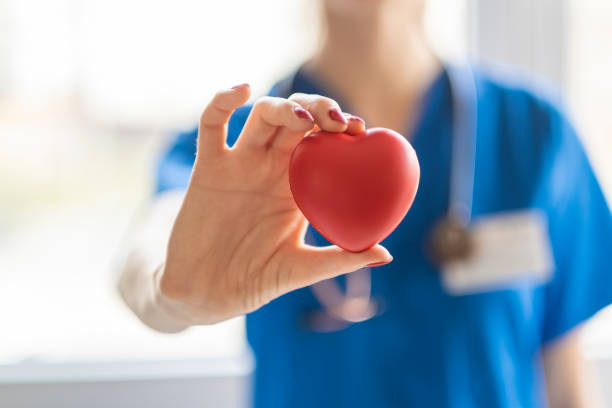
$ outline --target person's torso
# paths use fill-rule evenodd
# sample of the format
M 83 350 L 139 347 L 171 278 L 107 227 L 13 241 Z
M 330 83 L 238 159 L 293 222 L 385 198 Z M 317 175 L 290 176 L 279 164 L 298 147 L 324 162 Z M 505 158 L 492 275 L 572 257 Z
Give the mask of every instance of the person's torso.
M 372 293 L 384 306 L 384 312 L 370 320 L 352 325 L 344 330 L 327 333 L 313 332 L 303 321 L 308 312 L 321 307 L 309 288 L 289 293 L 247 316 L 248 337 L 256 358 L 255 407 L 371 407 L 394 406 L 471 407 L 531 407 L 544 405 L 544 390 L 539 358 L 543 295 L 541 287 L 529 280 L 511 281 L 496 290 L 461 296 L 447 294 L 441 282 L 439 270 L 431 263 L 427 254 L 427 238 L 434 224 L 447 213 L 449 196 L 453 103 L 448 77 L 442 74 L 425 96 L 421 120 L 410 137 L 421 164 L 421 182 L 414 204 L 398 228 L 382 243 L 394 256 L 393 263 L 372 271 Z M 546 126 L 544 115 L 539 119 L 537 101 L 528 92 L 503 86 L 476 72 L 479 110 L 473 216 L 532 208 L 541 206 L 537 180 L 541 172 L 545 139 L 535 134 Z M 308 77 L 297 78 L 291 91 L 324 93 Z M 328 244 L 316 231 L 310 230 L 316 244 Z

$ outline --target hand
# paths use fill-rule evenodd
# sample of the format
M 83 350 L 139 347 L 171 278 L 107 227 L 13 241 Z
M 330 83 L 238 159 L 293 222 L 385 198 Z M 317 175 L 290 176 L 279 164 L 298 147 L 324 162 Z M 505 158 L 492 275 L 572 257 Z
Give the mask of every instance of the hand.
M 349 116 L 343 116 L 336 102 L 318 95 L 294 94 L 288 99 L 265 97 L 256 102 L 234 147 L 230 149 L 225 144 L 227 123 L 233 111 L 248 100 L 251 92 L 247 84 L 218 92 L 201 116 L 196 157 L 190 183 L 170 236 L 165 263 L 159 278 L 159 289 L 163 296 L 186 308 L 191 324 L 211 324 L 253 311 L 285 293 L 323 280 L 354 271 L 373 263 L 390 262 L 393 257 L 380 245 L 360 253 L 351 253 L 334 246 L 320 248 L 303 244 L 307 222 L 293 201 L 288 182 L 288 164 L 293 147 L 316 125 L 327 131 L 356 133 L 364 130 L 363 120 Z

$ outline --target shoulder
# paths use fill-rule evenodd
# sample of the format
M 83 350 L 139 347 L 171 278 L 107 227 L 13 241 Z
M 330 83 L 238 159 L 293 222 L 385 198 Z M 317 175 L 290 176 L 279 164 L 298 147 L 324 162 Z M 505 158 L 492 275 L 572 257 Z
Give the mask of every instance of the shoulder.
M 536 74 L 517 67 L 501 64 L 478 64 L 474 70 L 480 100 L 495 108 L 496 112 L 500 117 L 501 122 L 509 121 L 516 122 L 519 118 L 522 124 L 539 133 L 550 128 L 554 121 L 563 120 L 568 120 L 568 111 L 563 97 L 560 88 L 547 79 Z
M 561 147 L 569 142 L 572 144 L 579 143 L 560 89 L 548 80 L 515 67 L 488 64 L 477 66 L 474 71 L 477 85 L 479 105 L 479 115 L 483 115 L 487 130 L 482 136 L 493 144 L 515 152 L 515 157 L 523 157 L 538 167 L 555 158 Z
M 568 195 L 567 183 L 558 183 L 559 179 L 567 176 L 567 172 L 582 166 L 579 162 L 582 149 L 580 141 L 568 116 L 564 101 L 559 89 L 549 81 L 516 68 L 498 65 L 475 66 L 474 73 L 478 94 L 478 118 L 477 153 L 481 157 L 480 170 L 485 169 L 490 173 L 503 178 L 504 182 L 511 186 L 519 202 L 533 202 L 539 196 L 544 206 L 554 196 Z

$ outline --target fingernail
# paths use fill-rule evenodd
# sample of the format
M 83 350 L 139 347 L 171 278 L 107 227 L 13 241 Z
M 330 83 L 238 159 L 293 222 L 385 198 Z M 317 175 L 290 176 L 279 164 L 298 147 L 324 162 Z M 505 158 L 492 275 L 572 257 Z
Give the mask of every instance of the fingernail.
M 360 117 L 353 115 L 348 115 L 347 118 L 350 121 L 357 121 L 363 124 L 365 124 L 365 120 Z
M 294 110 L 295 115 L 299 118 L 302 119 L 306 119 L 312 121 L 314 121 L 314 119 L 312 115 L 306 110 L 300 107 L 295 107 Z
M 233 89 L 239 89 L 244 88 L 249 86 L 249 84 L 247 83 L 241 83 L 243 84 L 236 85 L 230 88 Z
M 389 263 L 394 259 L 392 258 L 386 261 L 377 262 L 365 265 L 368 267 L 375 267 L 384 265 Z
M 338 108 L 334 108 L 329 110 L 329 115 L 331 119 L 342 123 L 346 125 L 348 122 L 346 118 L 342 114 Z

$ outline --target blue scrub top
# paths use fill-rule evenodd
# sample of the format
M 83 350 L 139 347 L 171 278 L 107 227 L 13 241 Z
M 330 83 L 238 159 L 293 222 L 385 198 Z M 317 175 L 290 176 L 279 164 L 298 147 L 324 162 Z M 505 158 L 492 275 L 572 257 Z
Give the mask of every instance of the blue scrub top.
M 258 408 L 367 407 L 546 407 L 544 381 L 540 358 L 542 346 L 566 333 L 612 301 L 612 274 L 609 257 L 612 240 L 612 215 L 573 127 L 549 91 L 511 74 L 477 69 L 475 73 L 479 109 L 474 192 L 474 216 L 530 208 L 540 209 L 547 215 L 555 268 L 551 282 L 512 281 L 494 291 L 460 296 L 448 295 L 441 286 L 439 270 L 429 262 L 424 252 L 424 238 L 448 207 L 453 101 L 448 75 L 443 71 L 423 97 L 420 119 L 409 135 L 420 160 L 422 180 L 414 205 L 398 228 L 383 243 L 395 257 L 393 263 L 373 270 L 373 294 L 385 301 L 385 313 L 336 333 L 314 333 L 302 325 L 303 313 L 320 307 L 308 287 L 283 296 L 247 316 L 247 334 L 255 356 L 254 406 Z M 180 134 L 161 159 L 157 169 L 157 191 L 186 187 L 194 158 L 196 130 Z M 298 71 L 290 92 L 318 93 L 335 98 L 347 112 L 350 108 L 305 73 Z M 228 144 L 234 144 L 250 110 L 249 106 L 236 111 L 229 124 Z M 286 93 L 280 84 L 271 90 L 273 96 Z M 318 244 L 327 243 L 315 231 L 311 231 Z

